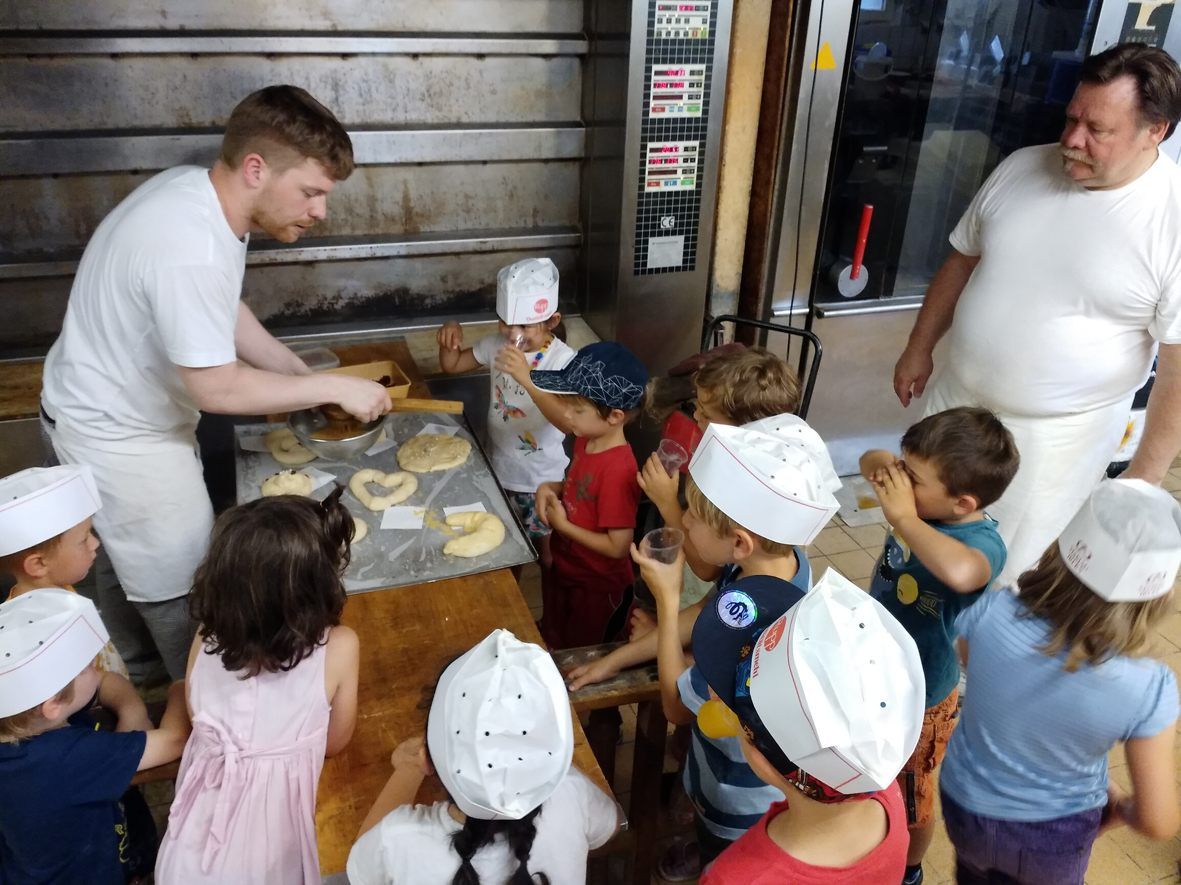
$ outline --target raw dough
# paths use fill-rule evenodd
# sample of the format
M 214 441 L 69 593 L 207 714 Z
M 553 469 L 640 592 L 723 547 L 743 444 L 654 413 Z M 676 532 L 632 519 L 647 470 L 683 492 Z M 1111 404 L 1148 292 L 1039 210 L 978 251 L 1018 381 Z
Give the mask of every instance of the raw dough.
M 368 524 L 354 516 L 353 519 L 355 527 L 355 533 L 351 543 L 355 544 L 365 539 L 369 531 Z
M 312 476 L 291 468 L 272 475 L 263 481 L 261 485 L 261 493 L 263 497 L 282 495 L 297 495 L 306 496 L 311 492 L 313 483 Z
M 419 434 L 398 447 L 397 456 L 398 465 L 406 470 L 418 473 L 424 473 L 449 469 L 463 464 L 470 454 L 471 444 L 463 438 L 445 434 Z
M 316 458 L 316 454 L 302 445 L 289 427 L 284 427 L 270 432 L 264 435 L 263 440 L 273 458 L 281 464 L 288 466 L 297 466 L 305 464 Z
M 349 481 L 349 488 L 352 493 L 364 506 L 373 511 L 383 511 L 408 499 L 417 489 L 418 481 L 412 474 L 405 472 L 398 472 L 387 474 L 377 469 L 362 469 L 353 474 Z M 382 496 L 375 496 L 367 488 L 366 483 L 373 483 L 391 490 L 389 494 Z
M 503 522 L 494 514 L 483 512 L 464 512 L 448 515 L 445 521 L 447 525 L 462 528 L 466 534 L 448 541 L 443 548 L 444 554 L 462 557 L 476 557 L 487 553 L 496 548 L 504 541 L 505 529 Z

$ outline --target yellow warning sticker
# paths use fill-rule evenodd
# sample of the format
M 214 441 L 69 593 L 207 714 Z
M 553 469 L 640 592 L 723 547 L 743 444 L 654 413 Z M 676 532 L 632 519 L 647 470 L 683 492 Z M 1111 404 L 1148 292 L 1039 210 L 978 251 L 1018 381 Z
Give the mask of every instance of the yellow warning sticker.
M 825 41 L 820 48 L 815 61 L 812 67 L 813 70 L 836 70 L 836 62 L 829 42 Z

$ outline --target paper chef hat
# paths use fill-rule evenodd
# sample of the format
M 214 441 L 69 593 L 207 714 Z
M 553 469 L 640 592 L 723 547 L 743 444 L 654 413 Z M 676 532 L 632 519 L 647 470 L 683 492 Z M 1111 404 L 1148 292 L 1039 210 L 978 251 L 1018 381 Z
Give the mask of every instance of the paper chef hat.
M 1165 595 L 1172 587 L 1181 563 L 1181 507 L 1167 491 L 1139 479 L 1104 480 L 1093 492 L 1059 537 L 1058 546 L 1066 565 L 1079 580 L 1099 596 L 1111 602 L 1144 601 Z
M 550 258 L 528 258 L 501 268 L 497 276 L 497 291 L 496 310 L 498 317 L 510 326 L 535 324 L 547 319 L 556 311 L 558 304 L 559 272 Z
M 812 541 L 839 507 L 832 493 L 831 482 L 839 483 L 822 442 L 818 448 L 793 426 L 785 433 L 775 428 L 768 432 L 747 426 L 737 427 L 709 424 L 695 451 L 688 471 L 706 498 L 740 526 L 770 540 L 788 544 L 805 545 Z
M 778 436 L 790 444 L 797 445 L 807 452 L 819 471 L 824 487 L 829 491 L 835 493 L 842 485 L 831 459 L 826 445 L 818 433 L 803 419 L 791 412 L 746 423 L 743 428 Z
M 924 713 L 925 683 L 917 646 L 905 629 L 876 600 L 830 568 L 803 599 L 762 633 L 751 657 L 750 698 L 763 724 L 780 749 L 799 768 L 838 793 L 851 794 L 885 789 L 893 781 L 917 745 Z
M 30 709 L 51 698 L 81 673 L 109 641 L 109 636 L 92 602 L 78 594 L 59 588 L 43 588 L 25 593 L 0 605 L 0 717 L 12 716 Z
M 102 504 L 89 467 L 64 465 L 47 468 L 30 468 L 0 479 L 0 556 L 25 550 L 63 533 L 97 512 Z
M 466 815 L 483 820 L 520 819 L 540 805 L 553 793 L 569 771 L 573 754 L 572 720 L 565 682 L 550 656 L 537 645 L 521 642 L 508 630 L 496 630 L 449 666 L 439 680 L 429 717 L 427 740 L 434 767 L 452 799 Z

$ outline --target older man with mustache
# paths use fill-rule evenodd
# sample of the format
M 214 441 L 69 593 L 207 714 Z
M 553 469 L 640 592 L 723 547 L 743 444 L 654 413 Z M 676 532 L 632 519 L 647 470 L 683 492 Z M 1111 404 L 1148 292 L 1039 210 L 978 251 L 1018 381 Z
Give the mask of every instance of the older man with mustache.
M 989 508 L 1008 546 L 1010 559 L 997 584 L 1012 584 L 1059 533 L 1101 477 L 1125 433 L 1133 393 L 1145 382 L 1159 347 L 1157 379 L 1149 401 L 1143 438 L 1126 475 L 1160 484 L 1181 445 L 1181 169 L 1157 148 L 1173 131 L 1181 114 L 1181 71 L 1167 52 L 1138 44 L 1120 44 L 1085 60 L 1059 144 L 1019 149 L 1000 164 L 979 191 L 950 237 L 952 253 L 933 279 L 894 375 L 894 390 L 904 406 L 923 393 L 932 374 L 934 345 L 947 332 L 947 348 L 923 403 L 928 414 L 958 405 L 982 405 L 994 410 L 1014 434 L 1021 455 L 1020 471 L 1001 500 Z

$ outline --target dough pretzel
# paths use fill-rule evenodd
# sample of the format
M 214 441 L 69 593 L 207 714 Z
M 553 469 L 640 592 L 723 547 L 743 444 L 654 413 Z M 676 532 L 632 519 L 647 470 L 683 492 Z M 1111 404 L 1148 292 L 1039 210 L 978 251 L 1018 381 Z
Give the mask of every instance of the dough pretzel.
M 505 529 L 503 522 L 494 514 L 483 512 L 464 512 L 448 515 L 445 521 L 447 525 L 464 529 L 465 534 L 449 541 L 443 547 L 444 554 L 462 557 L 477 557 L 494 550 L 504 541 Z
M 368 525 L 362 520 L 355 516 L 353 517 L 355 532 L 351 543 L 355 544 L 365 539 L 369 531 Z
M 368 509 L 374 511 L 383 511 L 406 500 L 417 490 L 418 482 L 415 476 L 406 472 L 385 473 L 375 469 L 362 469 L 353 474 L 349 481 L 349 488 L 353 495 Z M 373 483 L 389 489 L 390 493 L 383 496 L 376 496 L 369 491 L 366 483 Z
M 281 495 L 297 495 L 306 496 L 311 492 L 313 483 L 311 476 L 300 471 L 289 469 L 272 475 L 263 481 L 261 485 L 261 494 L 265 497 Z
M 302 445 L 289 427 L 283 427 L 270 432 L 264 435 L 263 440 L 273 458 L 278 462 L 286 466 L 299 466 L 309 462 L 317 457 L 312 451 Z
M 425 473 L 449 469 L 463 464 L 467 459 L 471 450 L 471 444 L 463 438 L 444 434 L 419 434 L 399 446 L 396 456 L 399 465 L 402 469 L 418 473 Z

